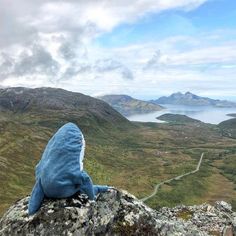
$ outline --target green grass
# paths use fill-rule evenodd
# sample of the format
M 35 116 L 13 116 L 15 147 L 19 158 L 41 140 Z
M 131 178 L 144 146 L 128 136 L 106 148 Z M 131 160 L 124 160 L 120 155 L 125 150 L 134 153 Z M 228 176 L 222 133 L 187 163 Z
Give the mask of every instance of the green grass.
M 177 217 L 187 221 L 188 220 L 192 218 L 193 214 L 193 212 L 191 212 L 191 211 L 187 209 L 183 209 L 182 211 L 178 212 Z
M 156 195 L 156 196 L 149 200 L 148 201 L 147 203 L 154 208 L 159 208 L 165 206 L 170 206 L 170 207 L 181 204 L 188 204 L 188 205 L 201 203 L 201 197 L 206 193 L 207 189 L 207 177 L 212 174 L 210 168 L 207 164 L 203 163 L 200 169 L 200 171 L 195 174 L 194 174 L 184 177 L 180 180 L 175 180 L 168 184 L 169 187 L 164 186 L 160 189 Z
M 229 154 L 223 157 L 223 163 L 220 167 L 222 174 L 226 177 L 231 181 L 235 183 L 235 189 L 236 187 L 236 154 L 231 155 Z
M 224 135 L 224 136 L 236 139 L 236 118 L 234 118 L 221 122 L 219 125 L 220 130 L 221 128 L 222 135 Z
M 125 123 L 117 125 L 89 116 L 82 117 L 75 114 L 44 114 L 28 113 L 24 114 L 0 114 L 0 196 L 0 215 L 15 201 L 30 193 L 34 182 L 34 168 L 40 157 L 49 139 L 58 128 L 66 122 L 73 121 L 80 126 L 85 135 L 86 145 L 85 168 L 91 176 L 94 182 L 98 184 L 107 184 L 125 189 L 141 198 L 151 193 L 155 184 L 168 179 L 195 169 L 201 153 L 206 152 L 201 170 L 196 174 L 162 187 L 155 197 L 147 203 L 154 208 L 165 206 L 173 206 L 181 203 L 186 204 L 202 203 L 203 199 L 211 202 L 212 196 L 207 193 L 212 186 L 210 181 L 216 170 L 223 173 L 217 177 L 226 176 L 229 183 L 234 181 L 231 165 L 235 165 L 235 161 L 236 140 L 222 136 L 219 127 L 205 124 L 198 126 L 190 124 L 184 125 L 148 123 L 144 124 L 137 122 L 130 124 Z M 225 155 L 230 155 L 234 158 L 225 158 L 222 166 L 215 167 L 214 161 L 221 161 Z M 230 189 L 229 194 L 234 205 L 233 198 L 236 190 Z

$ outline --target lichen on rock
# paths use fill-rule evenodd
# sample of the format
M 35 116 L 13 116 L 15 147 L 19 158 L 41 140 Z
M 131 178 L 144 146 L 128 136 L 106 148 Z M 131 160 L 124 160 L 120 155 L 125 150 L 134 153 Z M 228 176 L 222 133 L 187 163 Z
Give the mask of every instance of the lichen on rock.
M 196 235 L 202 236 L 209 235 L 214 231 L 219 233 L 219 235 L 235 233 L 234 222 L 236 218 L 236 214 L 231 210 L 230 205 L 224 202 L 217 202 L 215 206 L 207 204 L 196 206 L 180 206 L 173 208 L 163 208 L 158 211 L 153 210 L 144 204 L 132 195 L 122 190 L 113 190 L 105 193 L 101 193 L 95 201 L 90 201 L 85 194 L 77 194 L 67 199 L 45 199 L 41 209 L 34 215 L 28 217 L 27 206 L 29 197 L 17 201 L 5 214 L 0 221 L 0 235 L 59 235 L 141 235 L 159 235 L 163 236 L 176 235 Z M 183 212 L 192 213 L 185 219 L 183 219 Z

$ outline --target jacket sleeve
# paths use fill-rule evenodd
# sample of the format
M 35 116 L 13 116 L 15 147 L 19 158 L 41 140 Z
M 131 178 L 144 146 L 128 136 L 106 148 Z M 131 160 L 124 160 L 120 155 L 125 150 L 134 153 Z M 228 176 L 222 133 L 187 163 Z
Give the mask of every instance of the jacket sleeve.
M 35 184 L 30 197 L 28 207 L 28 214 L 31 215 L 37 212 L 40 207 L 42 203 L 44 198 L 44 194 L 43 189 L 41 185 L 41 181 L 40 178 L 38 178 Z

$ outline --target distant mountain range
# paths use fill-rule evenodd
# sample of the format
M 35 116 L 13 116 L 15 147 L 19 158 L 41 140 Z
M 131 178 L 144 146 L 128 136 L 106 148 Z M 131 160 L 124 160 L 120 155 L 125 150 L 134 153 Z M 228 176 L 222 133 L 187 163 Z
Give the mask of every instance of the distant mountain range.
M 125 116 L 129 116 L 135 114 L 140 114 L 152 112 L 161 110 L 164 108 L 163 107 L 157 104 L 152 103 L 152 102 L 140 100 L 133 98 L 127 95 L 107 95 L 98 97 L 100 99 L 106 102 L 123 115 Z
M 236 103 L 225 100 L 212 99 L 205 97 L 198 96 L 189 92 L 184 93 L 179 92 L 175 93 L 174 93 L 169 96 L 164 96 L 159 98 L 159 99 L 149 101 L 152 102 L 154 104 L 170 104 L 179 105 L 204 106 L 208 106 L 227 107 L 236 107 Z

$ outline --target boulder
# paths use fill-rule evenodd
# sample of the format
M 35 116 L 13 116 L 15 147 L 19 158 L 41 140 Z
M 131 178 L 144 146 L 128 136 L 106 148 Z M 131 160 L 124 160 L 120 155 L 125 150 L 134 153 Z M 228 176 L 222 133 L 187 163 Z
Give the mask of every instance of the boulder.
M 163 208 L 157 211 L 150 208 L 132 195 L 122 190 L 114 190 L 100 194 L 95 201 L 90 201 L 85 194 L 77 194 L 67 199 L 45 199 L 42 206 L 38 212 L 30 217 L 27 212 L 29 196 L 18 201 L 8 209 L 0 221 L 0 235 L 42 235 L 46 236 L 63 235 L 156 235 L 164 236 L 197 235 L 205 236 L 217 232 L 222 236 L 225 231 L 228 236 L 233 229 L 231 220 L 224 215 L 224 208 L 216 209 L 216 207 L 208 204 L 190 207 L 181 205 L 174 208 Z M 230 207 L 226 207 L 227 213 L 230 217 L 234 217 L 235 213 L 230 210 Z

